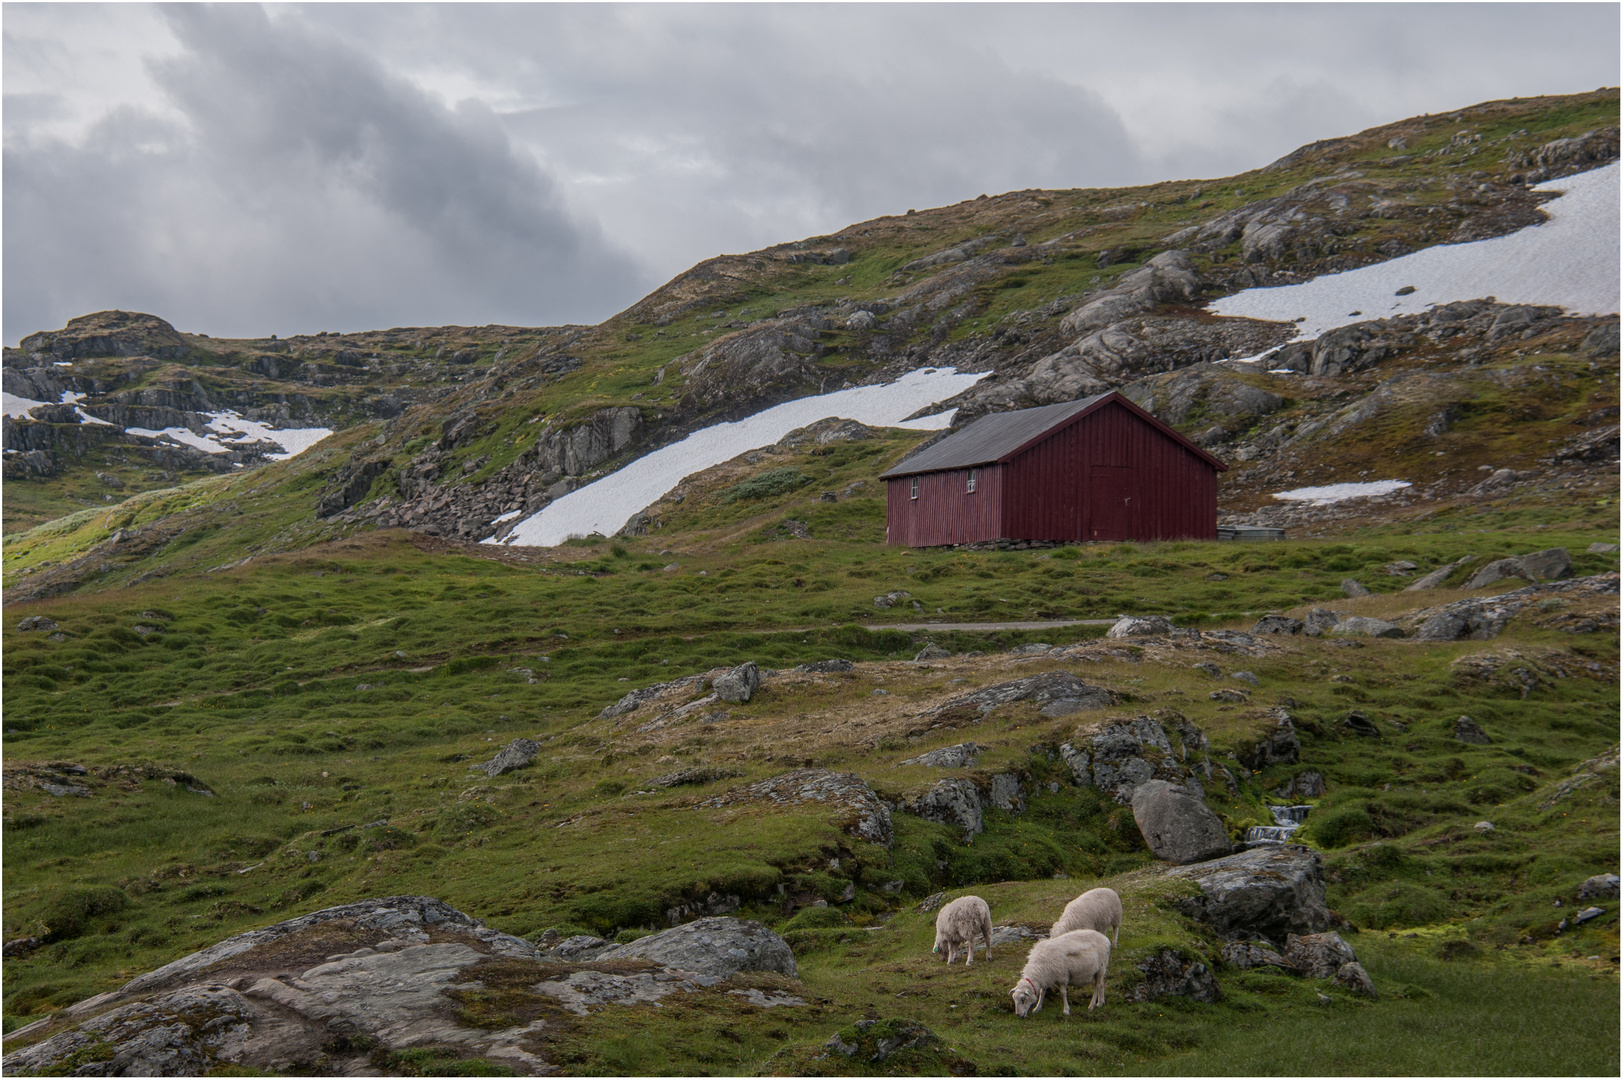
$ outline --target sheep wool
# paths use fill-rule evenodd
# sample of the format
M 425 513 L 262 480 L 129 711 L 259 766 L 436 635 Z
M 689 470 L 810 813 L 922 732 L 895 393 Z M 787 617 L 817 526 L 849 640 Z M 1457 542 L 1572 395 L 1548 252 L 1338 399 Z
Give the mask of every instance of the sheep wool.
M 1111 934 L 1113 948 L 1119 944 L 1119 932 L 1122 920 L 1122 905 L 1118 894 L 1110 888 L 1096 888 L 1082 894 L 1067 905 L 1058 921 L 1053 924 L 1049 936 L 1054 939 L 1073 930 L 1088 929 Z
M 988 903 L 978 896 L 965 895 L 945 905 L 937 914 L 935 943 L 932 951 L 939 954 L 946 946 L 946 960 L 949 964 L 954 961 L 960 948 L 967 949 L 966 966 L 973 963 L 976 935 L 984 936 L 986 958 L 990 959 L 991 918 Z
M 1111 948 L 1109 939 L 1097 931 L 1084 929 L 1067 932 L 1058 937 L 1033 943 L 1020 979 L 1011 992 L 1016 1015 L 1023 1018 L 1040 1009 L 1046 993 L 1057 988 L 1064 1003 L 1063 1015 L 1069 1016 L 1068 986 L 1092 986 L 1093 991 L 1088 1010 L 1104 1005 L 1104 985 Z

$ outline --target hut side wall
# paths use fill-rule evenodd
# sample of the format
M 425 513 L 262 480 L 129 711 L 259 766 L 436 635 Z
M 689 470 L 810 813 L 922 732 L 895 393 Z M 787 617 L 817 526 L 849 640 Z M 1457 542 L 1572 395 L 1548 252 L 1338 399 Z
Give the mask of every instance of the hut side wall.
M 1003 468 L 996 465 L 978 467 L 977 491 L 967 493 L 968 469 L 923 474 L 917 477 L 920 483 L 919 499 L 910 498 L 912 476 L 887 481 L 887 544 L 903 546 L 930 546 L 976 542 L 1000 538 L 1001 503 L 1003 488 Z
M 1216 473 L 1209 464 L 1120 406 L 1111 403 L 1081 418 L 1004 464 L 1002 537 L 1033 540 L 1156 539 L 1216 539 Z M 1101 504 L 1114 490 L 1119 496 L 1125 474 L 1132 477 L 1126 487 L 1135 503 L 1128 512 L 1112 512 Z

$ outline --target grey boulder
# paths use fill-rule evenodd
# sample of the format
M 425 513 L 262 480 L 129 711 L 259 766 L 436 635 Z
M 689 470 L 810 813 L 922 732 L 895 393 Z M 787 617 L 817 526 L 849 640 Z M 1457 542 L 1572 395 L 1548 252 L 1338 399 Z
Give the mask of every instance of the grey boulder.
M 1359 616 L 1353 616 L 1340 620 L 1328 631 L 1335 636 L 1362 636 L 1382 638 L 1401 638 L 1405 636 L 1401 628 L 1383 620 Z
M 1124 995 L 1128 1001 L 1143 1002 L 1166 997 L 1185 997 L 1197 1002 L 1212 1003 L 1222 1000 L 1222 992 L 1209 967 L 1202 960 L 1185 956 L 1177 949 L 1163 947 L 1154 954 L 1140 961 L 1136 964 L 1144 979 L 1132 987 Z
M 1520 561 L 1524 575 L 1534 581 L 1547 581 L 1567 578 L 1573 575 L 1570 556 L 1566 548 L 1558 547 L 1521 556 Z
M 1331 931 L 1304 935 L 1288 934 L 1282 957 L 1287 966 L 1308 978 L 1333 978 L 1344 964 L 1356 961 L 1356 955 L 1337 933 Z
M 958 827 L 963 830 L 966 842 L 972 841 L 973 836 L 984 831 L 982 804 L 978 790 L 972 781 L 960 777 L 940 781 L 916 800 L 912 807 L 913 813 L 924 819 Z
M 1241 970 L 1267 966 L 1286 968 L 1290 967 L 1277 951 L 1251 941 L 1231 941 L 1224 945 L 1221 954 L 1222 961 Z
M 798 978 L 793 952 L 781 937 L 757 921 L 728 917 L 708 917 L 599 952 L 593 960 L 646 959 L 665 966 L 719 979 L 727 979 L 740 972 L 774 972 Z
M 1577 898 L 1581 900 L 1596 899 L 1619 899 L 1620 880 L 1618 875 L 1609 873 L 1588 878 L 1577 889 Z
M 1454 738 L 1460 741 L 1473 744 L 1484 745 L 1489 744 L 1493 741 L 1473 719 L 1466 715 L 1462 715 L 1453 724 L 1452 731 Z
M 487 762 L 470 765 L 468 769 L 482 771 L 492 778 L 531 764 L 540 749 L 540 743 L 526 738 L 519 738 L 512 741 L 492 759 Z
M 1298 635 L 1304 632 L 1305 624 L 1300 620 L 1280 615 L 1266 615 L 1259 619 L 1252 631 L 1253 634 L 1281 634 Z
M 946 768 L 958 768 L 971 767 L 976 764 L 981 747 L 971 742 L 940 748 L 901 762 L 904 765 L 921 765 Z
M 1156 636 L 1170 634 L 1174 628 L 1171 621 L 1161 616 L 1123 616 L 1107 632 L 1106 637 L 1116 639 L 1141 636 Z
M 17 628 L 21 632 L 36 631 L 53 631 L 59 628 L 57 621 L 45 616 L 29 616 L 19 621 Z
M 950 658 L 952 654 L 947 650 L 931 643 L 925 646 L 913 659 L 917 662 Z
M 1150 780 L 1137 786 L 1133 793 L 1132 806 L 1135 820 L 1146 843 L 1157 858 L 1180 865 L 1199 862 L 1229 853 L 1233 848 L 1220 818 L 1204 803 L 1164 780 Z
M 1343 965 L 1335 974 L 1336 981 L 1359 995 L 1375 999 L 1379 996 L 1369 975 L 1360 962 L 1352 961 Z
M 743 664 L 729 670 L 714 679 L 712 683 L 712 691 L 720 700 L 735 703 L 747 703 L 759 688 L 760 676 L 756 663 L 752 661 L 748 661 Z
M 1354 579 L 1344 579 L 1341 583 L 1341 587 L 1344 594 L 1350 598 L 1362 597 L 1371 595 L 1370 590 Z
M 1308 847 L 1289 843 L 1277 846 L 1262 847 L 1207 862 L 1167 870 L 1168 875 L 1191 878 L 1200 888 L 1200 895 L 1184 899 L 1180 905 L 1186 914 L 1210 924 L 1219 934 L 1237 937 L 1250 933 L 1282 941 L 1289 934 L 1318 933 L 1328 928 L 1332 920 L 1325 902 L 1325 885 L 1320 856 Z

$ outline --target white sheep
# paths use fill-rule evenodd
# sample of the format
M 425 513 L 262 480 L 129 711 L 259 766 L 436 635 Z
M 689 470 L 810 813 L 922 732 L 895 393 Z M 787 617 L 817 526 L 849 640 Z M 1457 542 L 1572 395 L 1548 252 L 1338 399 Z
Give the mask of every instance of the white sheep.
M 1065 933 L 1081 929 L 1089 929 L 1104 933 L 1111 933 L 1113 947 L 1119 944 L 1119 932 L 1122 920 L 1122 905 L 1118 894 L 1110 888 L 1096 888 L 1078 896 L 1067 905 L 1058 921 L 1053 924 L 1049 934 L 1049 938 L 1056 938 Z
M 1094 989 L 1088 1010 L 1104 1005 L 1104 985 L 1111 948 L 1109 939 L 1097 931 L 1085 929 L 1067 932 L 1055 938 L 1034 942 L 1021 976 L 1011 992 L 1016 1015 L 1023 1018 L 1040 1008 L 1047 990 L 1058 989 L 1064 1002 L 1064 1015 L 1069 1016 L 1068 986 L 1072 985 L 1085 986 L 1091 982 Z
M 966 966 L 973 963 L 974 947 L 977 934 L 983 935 L 986 943 L 985 954 L 989 960 L 992 928 L 989 906 L 981 897 L 966 894 L 941 907 L 936 920 L 936 936 L 932 953 L 940 953 L 944 944 L 947 948 L 946 960 L 949 964 L 955 961 L 959 947 L 967 948 Z

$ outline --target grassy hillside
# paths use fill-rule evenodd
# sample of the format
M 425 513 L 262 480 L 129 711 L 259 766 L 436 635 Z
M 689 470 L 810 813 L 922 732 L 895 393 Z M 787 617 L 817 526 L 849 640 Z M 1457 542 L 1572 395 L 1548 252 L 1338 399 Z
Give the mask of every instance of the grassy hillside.
M 768 320 L 901 294 L 936 278 L 911 262 L 993 232 L 1032 255 L 966 287 L 953 310 L 877 336 L 829 321 L 797 380 L 874 380 L 932 357 L 969 357 L 1017 374 L 1053 342 L 1057 315 L 1158 251 L 1173 231 L 1353 169 L 1404 205 L 1271 272 L 1297 276 L 1366 262 L 1470 229 L 1512 228 L 1534 209 L 1506 179 L 1529 148 L 1617 121 L 1617 92 L 1492 104 L 1317 145 L 1244 177 L 1115 191 L 1022 192 L 863 223 L 826 238 L 703 264 L 600 328 L 399 330 L 281 343 L 345 383 L 325 387 L 344 430 L 292 461 L 173 479 L 132 464 L 114 501 L 88 485 L 105 460 L 87 454 L 50 479 L 10 479 L 4 550 L 4 940 L 38 939 L 4 958 L 6 1032 L 227 936 L 341 902 L 397 893 L 431 894 L 514 935 L 590 933 L 626 940 L 668 924 L 670 909 L 726 896 L 790 941 L 804 978 L 780 981 L 804 1006 L 748 1009 L 721 990 L 603 1011 L 548 1027 L 542 1053 L 567 1074 L 1612 1074 L 1618 1067 L 1618 904 L 1574 927 L 1579 882 L 1618 869 L 1618 630 L 1616 593 L 1547 594 L 1486 642 L 1280 637 L 1104 641 L 1102 619 L 1156 613 L 1198 630 L 1249 630 L 1259 614 L 1324 608 L 1385 618 L 1525 583 L 1463 591 L 1472 572 L 1498 558 L 1565 546 L 1580 577 L 1616 573 L 1618 532 L 1616 464 L 1551 455 L 1617 420 L 1615 320 L 1549 319 L 1525 337 L 1425 336 L 1377 366 L 1339 376 L 1226 375 L 1281 399 L 1269 414 L 1221 414 L 1206 398 L 1178 423 L 1190 435 L 1224 429 L 1223 512 L 1264 513 L 1278 489 L 1331 480 L 1408 478 L 1415 487 L 1391 499 L 1302 512 L 1282 544 L 1124 543 L 996 552 L 887 548 L 880 475 L 925 436 L 895 429 L 758 449 L 688 479 L 653 506 L 647 535 L 580 539 L 549 550 L 486 546 L 375 524 L 366 508 L 404 498 L 401 478 L 432 457 L 435 499 L 477 492 L 545 438 L 611 405 L 638 408 L 649 434 L 573 477 L 583 482 L 657 443 L 761 401 L 696 399 L 676 359 Z M 1208 803 L 1237 839 L 1302 771 L 1325 778 L 1301 837 L 1324 853 L 1331 904 L 1381 997 L 1220 962 L 1221 939 L 1181 914 L 1128 809 L 1071 781 L 1053 749 L 1103 718 L 1192 721 L 1236 784 L 1209 783 Z M 1069 897 L 1100 883 L 1121 891 L 1128 911 L 1103 1013 L 1014 1018 L 1007 998 L 1026 951 L 1011 944 L 967 970 L 932 961 L 928 895 L 973 892 L 990 900 L 995 922 L 1047 927 Z M 706 802 L 748 783 L 811 766 L 856 773 L 895 808 L 892 849 L 855 838 L 835 806 Z M 600 714 L 629 690 L 749 660 L 769 673 L 752 700 L 658 723 Z M 1020 775 L 1025 812 L 990 811 L 975 841 L 902 809 L 942 776 Z M 1112 692 L 1111 708 L 1055 720 L 1019 702 L 984 714 L 941 705 L 979 687 L 1059 669 Z M 274 344 L 177 337 L 187 350 L 140 377 L 241 390 Z M 1166 948 L 1213 968 L 1223 1000 L 1128 1002 L 1141 961 Z M 1245 768 L 1279 708 L 1296 718 L 1300 762 Z M 534 974 L 514 966 L 459 997 L 460 1008 L 499 1027 L 503 986 Z M 1237 242 L 1197 256 L 1212 292 L 1246 287 Z M 493 779 L 471 769 L 519 736 L 542 743 L 535 764 Z M 315 509 L 368 461 L 387 461 L 351 509 L 320 519 Z M 939 1040 L 876 1062 L 869 1050 L 904 1020 L 925 1024 Z M 949 771 L 902 763 L 925 751 L 972 740 L 982 748 L 976 766 Z M 424 396 L 390 419 L 351 404 L 410 383 Z M 1453 564 L 1440 588 L 1407 592 L 1415 575 Z M 1453 737 L 1462 714 L 1489 733 L 1486 746 Z M 797 664 L 854 660 L 851 672 L 796 673 Z M 474 1066 L 398 1059 L 397 1072 Z M 864 1049 L 851 1058 L 825 1051 L 834 1034 Z M 1379 734 L 1362 736 L 1343 722 L 1356 709 Z M 306 366 L 274 391 L 307 392 Z M 931 642 L 953 655 L 916 663 Z M 1348 577 L 1373 594 L 1346 599 Z

